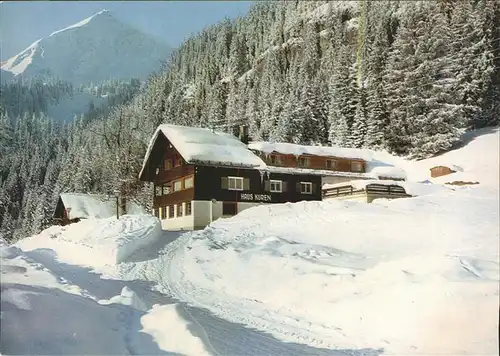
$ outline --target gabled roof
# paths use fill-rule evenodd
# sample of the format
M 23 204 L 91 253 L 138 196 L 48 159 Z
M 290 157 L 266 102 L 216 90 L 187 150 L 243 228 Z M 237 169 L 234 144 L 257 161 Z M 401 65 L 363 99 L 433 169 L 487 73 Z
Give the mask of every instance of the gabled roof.
M 234 136 L 229 134 L 215 131 L 205 128 L 192 127 L 164 124 L 158 127 L 150 141 L 139 176 L 142 176 L 144 170 L 149 159 L 155 143 L 159 135 L 163 134 L 179 153 L 186 162 L 190 164 L 212 164 L 216 165 L 258 168 L 266 168 L 265 164 L 259 157 L 249 150 L 247 146 Z
M 116 201 L 114 197 L 108 197 L 103 195 L 72 193 L 63 193 L 59 195 L 70 220 L 77 218 L 92 218 L 101 219 L 116 216 Z M 128 214 L 144 214 L 145 210 L 141 207 L 133 202 L 128 201 L 127 206 Z
M 301 155 L 312 155 L 328 157 L 334 157 L 350 159 L 355 159 L 367 161 L 371 161 L 373 156 L 371 151 L 366 149 L 350 148 L 327 146 L 310 146 L 288 143 L 253 142 L 250 142 L 248 146 L 251 150 L 259 151 L 268 154 L 272 153 L 289 154 L 298 156 Z

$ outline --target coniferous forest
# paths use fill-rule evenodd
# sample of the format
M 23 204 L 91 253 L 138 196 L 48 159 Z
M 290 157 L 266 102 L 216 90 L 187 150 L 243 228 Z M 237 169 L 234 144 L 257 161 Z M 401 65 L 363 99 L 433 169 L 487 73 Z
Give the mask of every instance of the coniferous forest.
M 2 86 L 0 105 L 0 235 L 9 240 L 33 234 L 49 225 L 58 195 L 66 191 L 111 194 L 116 191 L 147 206 L 151 201 L 152 187 L 136 181 L 148 143 L 157 125 L 164 123 L 210 127 L 230 132 L 242 124 L 248 125 L 252 139 L 309 144 L 384 149 L 394 154 L 420 159 L 440 153 L 459 143 L 461 134 L 468 130 L 500 124 L 500 0 L 369 1 L 300 1 L 256 2 L 245 17 L 223 21 L 186 40 L 166 61 L 162 71 L 152 74 L 144 86 L 134 81 L 124 86 L 118 82 L 96 85 L 94 89 L 113 93 L 104 107 L 91 107 L 88 113 L 68 123 L 56 122 L 47 115 L 47 105 L 75 89 L 62 80 L 48 83 L 16 81 Z

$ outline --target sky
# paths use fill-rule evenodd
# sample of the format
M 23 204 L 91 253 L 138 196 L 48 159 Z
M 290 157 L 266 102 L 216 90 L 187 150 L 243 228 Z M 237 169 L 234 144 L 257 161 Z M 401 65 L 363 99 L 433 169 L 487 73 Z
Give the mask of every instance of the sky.
M 26 48 L 37 39 L 50 35 L 53 31 L 61 29 L 90 16 L 103 9 L 111 11 L 115 17 L 163 40 L 172 47 L 177 47 L 189 36 L 198 32 L 208 25 L 217 23 L 225 17 L 234 18 L 241 15 L 245 15 L 252 3 L 251 1 L 67 1 L 0 1 L 0 60 L 5 60 L 15 55 Z

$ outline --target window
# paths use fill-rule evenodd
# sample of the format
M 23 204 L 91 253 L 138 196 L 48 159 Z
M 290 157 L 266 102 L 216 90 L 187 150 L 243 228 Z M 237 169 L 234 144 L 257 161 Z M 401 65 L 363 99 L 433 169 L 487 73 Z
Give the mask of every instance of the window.
M 174 212 L 174 205 L 170 205 L 169 208 L 169 218 L 173 218 L 175 217 Z
M 361 162 L 351 162 L 351 171 L 356 172 L 361 172 L 363 170 L 363 166 Z
M 237 203 L 233 202 L 223 202 L 223 215 L 236 215 L 237 211 Z
M 276 180 L 270 180 L 270 192 L 278 192 L 278 193 L 282 192 L 282 181 Z
M 243 190 L 243 178 L 241 177 L 228 177 L 228 189 L 231 190 Z
M 154 211 L 154 213 L 155 217 L 159 217 L 159 209 L 155 208 Z
M 161 209 L 160 212 L 160 218 L 162 219 L 166 219 L 167 215 L 167 208 L 168 207 L 164 206 L 159 209 Z
M 299 167 L 308 167 L 309 165 L 309 159 L 305 157 L 299 157 L 298 162 Z
M 191 215 L 191 202 L 186 202 L 185 205 L 185 214 L 186 216 Z
M 177 205 L 177 217 L 182 217 L 183 215 L 183 208 L 182 203 L 178 204 Z
M 184 180 L 184 189 L 192 188 L 193 186 L 193 177 L 189 177 Z
M 182 190 L 182 181 L 180 180 L 176 181 L 175 181 L 173 185 L 173 191 L 176 192 Z
M 171 186 L 169 185 L 164 185 L 163 188 L 163 195 L 167 195 L 170 194 L 171 190 Z
M 312 183 L 310 182 L 300 182 L 300 192 L 303 194 L 312 194 Z
M 172 159 L 166 159 L 165 162 L 165 170 L 169 170 L 173 168 L 173 166 Z
M 176 167 L 181 166 L 182 160 L 180 156 L 178 155 L 176 155 L 174 165 Z
M 282 161 L 281 156 L 277 155 L 271 155 L 270 158 L 271 164 L 274 165 L 281 165 L 282 163 Z
M 325 165 L 326 169 L 336 169 L 337 167 L 337 163 L 336 161 L 331 159 L 327 159 Z

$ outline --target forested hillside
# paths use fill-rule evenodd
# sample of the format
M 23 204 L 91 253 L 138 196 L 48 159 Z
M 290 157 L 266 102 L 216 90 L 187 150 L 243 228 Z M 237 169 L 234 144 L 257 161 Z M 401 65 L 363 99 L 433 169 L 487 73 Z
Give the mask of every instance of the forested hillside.
M 136 181 L 148 141 L 156 126 L 163 122 L 210 127 L 231 131 L 240 124 L 248 124 L 253 139 L 383 149 L 414 158 L 427 157 L 453 147 L 464 130 L 498 124 L 500 115 L 500 25 L 500 2 L 487 0 L 406 2 L 404 1 L 355 1 L 303 1 L 257 2 L 245 17 L 217 24 L 189 39 L 175 52 L 161 72 L 150 78 L 145 89 L 133 101 L 129 98 L 109 112 L 93 115 L 92 120 L 81 118 L 71 125 L 55 128 L 42 114 L 35 117 L 27 108 L 28 120 L 13 120 L 8 111 L 3 110 L 0 126 L 2 157 L 0 181 L 0 233 L 10 239 L 33 233 L 46 223 L 54 206 L 54 198 L 62 191 L 111 193 L 116 190 L 127 197 L 150 203 L 151 188 Z
M 118 125 L 128 129 L 132 120 L 121 107 L 131 102 L 140 88 L 140 83 L 134 79 L 129 82 L 111 81 L 74 88 L 63 81 L 54 83 L 37 80 L 17 81 L 1 87 L 0 114 L 0 234 L 8 239 L 17 238 L 38 232 L 51 223 L 51 218 L 59 194 L 64 191 L 97 192 L 112 194 L 119 181 L 123 177 L 121 167 L 117 167 L 117 163 L 121 161 L 116 143 L 120 141 L 141 144 L 134 152 L 138 155 L 143 147 L 144 138 L 140 137 L 135 138 L 120 136 L 115 128 L 115 118 L 119 115 Z M 57 122 L 47 114 L 48 107 L 55 102 L 77 96 L 81 92 L 104 97 L 103 105 L 97 106 L 90 103 L 88 112 L 68 122 Z M 109 162 L 113 157 L 115 164 Z
M 256 4 L 245 18 L 221 23 L 188 40 L 172 57 L 167 69 L 148 86 L 146 113 L 159 122 L 173 120 L 180 123 L 229 127 L 241 123 L 249 123 L 252 138 L 306 143 L 364 147 L 382 147 L 397 153 L 422 158 L 448 148 L 458 140 L 461 129 L 499 123 L 500 45 L 500 6 L 498 1 L 482 0 L 456 1 L 360 1 L 288 1 Z

